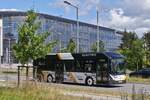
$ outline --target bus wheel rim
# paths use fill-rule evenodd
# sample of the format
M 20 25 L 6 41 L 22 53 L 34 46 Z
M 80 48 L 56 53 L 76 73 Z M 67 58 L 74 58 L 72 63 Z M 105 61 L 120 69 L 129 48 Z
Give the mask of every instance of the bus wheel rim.
M 52 82 L 52 77 L 50 76 L 48 76 L 48 82 Z
M 88 85 L 92 85 L 93 83 L 92 79 L 90 77 L 87 81 Z

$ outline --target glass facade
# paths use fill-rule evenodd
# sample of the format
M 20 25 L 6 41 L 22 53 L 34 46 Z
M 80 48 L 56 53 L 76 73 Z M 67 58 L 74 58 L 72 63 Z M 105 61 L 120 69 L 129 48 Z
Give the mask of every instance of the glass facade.
M 51 32 L 51 35 L 47 38 L 46 42 L 48 42 L 52 40 L 57 40 L 61 41 L 61 48 L 66 48 L 67 45 L 70 39 L 73 39 L 76 43 L 77 33 L 76 35 L 77 29 L 77 23 L 76 21 L 58 17 L 44 14 L 38 14 L 38 19 L 41 23 L 41 26 L 39 30 L 39 34 L 41 32 L 47 31 Z M 8 51 L 9 56 L 7 55 L 4 55 L 2 60 L 3 63 L 11 61 L 6 59 L 14 58 L 10 57 L 8 57 L 14 54 L 10 54 L 9 52 L 12 52 L 11 46 L 10 45 L 14 43 L 17 40 L 18 36 L 17 29 L 18 31 L 18 25 L 20 24 L 24 21 L 26 14 L 27 13 L 23 12 L 7 11 L 8 12 L 0 12 L 0 16 L 2 17 L 3 21 L 3 31 L 4 37 L 6 42 L 11 42 L 10 44 L 4 42 L 4 48 L 3 46 L 4 52 L 3 50 L 4 54 L 7 54 Z M 81 22 L 79 22 L 79 51 L 82 52 L 91 52 L 91 47 L 97 40 L 97 26 L 95 25 L 90 24 Z M 112 51 L 117 50 L 121 43 L 122 43 L 121 38 L 122 38 L 121 35 L 116 34 L 115 30 L 113 29 L 108 28 L 104 27 L 99 27 L 99 38 L 102 42 L 103 41 L 105 48 L 106 51 Z M 60 48 L 59 42 L 58 44 L 53 50 L 53 52 L 57 52 L 61 49 Z

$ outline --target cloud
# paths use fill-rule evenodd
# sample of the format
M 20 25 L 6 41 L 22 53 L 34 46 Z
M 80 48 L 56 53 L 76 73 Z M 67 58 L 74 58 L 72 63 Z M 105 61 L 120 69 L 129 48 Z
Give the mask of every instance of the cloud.
M 72 8 L 73 7 L 71 7 L 64 3 L 65 0 L 57 0 L 55 2 L 49 3 L 49 6 L 56 8 L 64 9 L 65 14 L 66 13 L 70 13 Z M 78 5 L 80 4 L 80 1 L 78 0 L 66 0 L 67 1 L 71 3 L 71 4 Z
M 0 11 L 20 11 L 22 10 L 14 9 L 15 8 L 8 9 L 2 8 L 4 9 L 0 9 Z
M 99 9 L 101 8 L 99 8 L 100 4 L 100 0 L 87 0 L 83 2 L 81 2 L 81 3 L 79 7 L 80 7 L 80 13 L 79 11 L 80 16 L 85 16 L 89 14 L 91 11 L 92 13 L 93 8 L 94 10 Z
M 124 9 L 125 15 L 130 16 L 136 16 L 145 17 L 149 17 L 148 14 L 149 12 L 150 14 L 150 0 L 132 0 L 132 2 L 131 4 L 131 0 L 123 0 L 122 4 L 119 5 L 123 8 L 121 9 Z
M 106 4 L 106 1 L 104 0 L 66 0 L 69 2 L 75 5 L 78 5 L 79 9 L 79 14 L 80 18 L 84 17 L 86 16 L 90 16 L 91 14 L 94 17 L 90 19 L 89 20 L 88 17 L 85 18 L 88 18 L 84 20 L 84 19 L 81 21 L 87 21 L 93 24 L 96 24 L 96 15 L 97 14 L 93 15 L 93 11 L 97 12 L 96 11 L 96 7 L 101 10 L 100 21 L 100 25 L 112 28 L 119 30 L 124 30 L 125 28 L 128 30 L 135 31 L 139 34 L 141 34 L 144 32 L 149 30 L 150 28 L 150 15 L 149 17 L 150 11 L 150 0 L 120 0 L 114 1 L 118 4 L 116 6 L 112 1 L 108 2 L 111 4 Z M 63 3 L 64 0 L 56 0 L 55 3 L 52 3 L 49 5 L 58 8 L 63 8 L 66 14 L 71 14 L 72 11 L 74 11 L 74 8 L 69 6 L 68 5 Z M 105 8 L 109 9 L 109 12 L 108 10 L 106 16 L 103 11 Z
M 150 0 L 123 0 L 120 4 L 120 5 L 111 9 L 108 15 L 109 19 L 107 20 L 103 20 L 103 25 L 113 28 L 117 29 L 121 29 L 124 30 L 126 28 L 128 30 L 137 32 L 138 36 L 141 37 L 143 33 L 150 30 L 150 15 L 149 17 L 150 9 Z
M 110 19 L 111 17 L 110 21 L 107 21 L 106 24 L 107 24 L 111 27 L 120 28 L 125 28 L 130 26 L 130 27 L 135 23 L 136 19 L 137 18 L 133 18 L 128 16 L 124 16 L 124 11 L 120 8 L 116 9 L 112 9 L 110 12 Z
M 138 37 L 140 37 L 141 38 L 145 32 L 146 32 L 150 31 L 150 29 L 145 27 L 140 27 L 142 28 L 138 28 L 134 31 L 137 33 Z
M 100 6 L 99 5 L 100 0 L 83 0 L 85 1 L 81 0 L 65 0 L 76 6 L 78 6 L 79 10 L 79 16 L 85 16 L 89 14 L 89 11 L 90 13 L 92 9 L 96 9 L 96 6 Z M 75 8 L 71 7 L 64 3 L 64 0 L 56 0 L 55 3 L 49 3 L 49 5 L 54 7 L 57 8 L 63 8 L 65 12 L 66 13 L 70 13 L 72 10 L 73 9 Z

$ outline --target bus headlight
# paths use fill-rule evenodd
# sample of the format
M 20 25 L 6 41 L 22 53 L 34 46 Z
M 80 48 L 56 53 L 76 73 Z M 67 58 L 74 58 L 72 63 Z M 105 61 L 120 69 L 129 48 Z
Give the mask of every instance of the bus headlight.
M 126 76 L 124 75 L 111 75 L 109 76 L 113 79 L 112 80 L 116 81 L 120 81 L 121 79 L 121 81 L 126 80 Z

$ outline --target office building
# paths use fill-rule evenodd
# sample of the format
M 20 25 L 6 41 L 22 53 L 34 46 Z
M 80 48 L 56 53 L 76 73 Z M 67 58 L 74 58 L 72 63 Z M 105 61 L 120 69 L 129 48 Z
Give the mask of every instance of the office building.
M 72 40 L 76 41 L 77 36 L 76 32 L 77 28 L 77 24 L 76 20 L 72 20 L 56 16 L 49 15 L 45 14 L 38 13 L 38 19 L 41 23 L 41 26 L 39 30 L 39 34 L 41 32 L 48 31 L 52 33 L 47 39 L 46 42 L 53 40 L 57 40 L 61 41 L 61 48 L 66 48 L 67 45 L 70 39 L 74 39 Z M 26 14 L 25 12 L 17 11 L 0 11 L 0 17 L 2 18 L 3 24 L 3 34 L 4 40 L 3 38 L 4 43 L 3 50 L 4 56 L 3 54 L 2 61 L 3 63 L 12 62 L 14 61 L 12 56 L 13 56 L 11 47 L 14 42 L 17 41 L 18 35 L 18 31 L 17 33 L 18 27 L 18 25 L 22 24 L 25 19 Z M 79 51 L 82 52 L 91 52 L 91 48 L 93 44 L 97 41 L 97 26 L 95 25 L 83 22 L 79 22 Z M 113 51 L 117 50 L 120 45 L 122 41 L 121 40 L 122 36 L 121 36 L 117 34 L 115 29 L 104 27 L 99 26 L 99 38 L 102 42 L 103 41 L 105 48 L 106 51 Z M 53 52 L 59 52 L 60 48 L 60 47 L 59 43 L 53 50 Z

